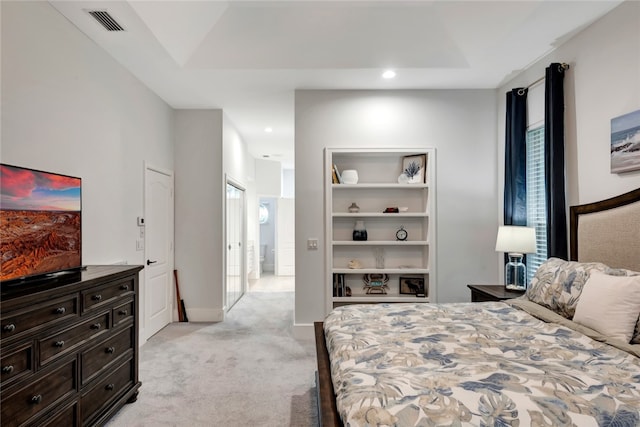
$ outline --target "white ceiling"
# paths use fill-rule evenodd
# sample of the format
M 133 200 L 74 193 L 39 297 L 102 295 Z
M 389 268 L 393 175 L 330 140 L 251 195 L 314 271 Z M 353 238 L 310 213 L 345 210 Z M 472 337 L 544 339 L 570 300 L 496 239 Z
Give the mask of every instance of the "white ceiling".
M 294 89 L 428 89 L 495 88 L 621 3 L 616 0 L 588 1 L 458 1 L 450 0 L 428 1 L 238 1 L 66 1 L 50 0 L 51 5 L 174 108 L 221 108 L 237 128 L 255 157 L 267 156 L 293 168 L 294 124 Z M 125 28 L 126 32 L 108 32 L 88 14 L 87 10 L 106 10 Z M 384 80 L 380 74 L 388 67 L 397 71 L 397 78 Z M 265 127 L 272 127 L 274 132 L 266 133 Z

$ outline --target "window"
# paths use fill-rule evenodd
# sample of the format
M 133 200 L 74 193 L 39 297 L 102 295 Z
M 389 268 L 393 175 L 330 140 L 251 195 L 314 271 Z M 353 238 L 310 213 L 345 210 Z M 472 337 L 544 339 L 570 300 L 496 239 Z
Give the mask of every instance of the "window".
M 527 158 L 526 175 L 527 186 L 526 190 L 527 198 L 527 226 L 535 228 L 536 232 L 537 250 L 537 254 L 528 254 L 526 259 L 527 271 L 527 283 L 530 283 L 537 269 L 547 258 L 547 248 L 545 186 L 544 145 L 544 126 L 527 129 L 526 142 L 527 150 L 526 154 Z

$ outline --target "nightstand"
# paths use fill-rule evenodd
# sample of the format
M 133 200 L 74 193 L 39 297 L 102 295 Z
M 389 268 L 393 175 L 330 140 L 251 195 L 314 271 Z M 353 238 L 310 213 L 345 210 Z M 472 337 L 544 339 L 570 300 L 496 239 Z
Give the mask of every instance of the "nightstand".
M 471 302 L 500 301 L 519 297 L 525 293 L 525 291 L 520 291 L 508 290 L 502 285 L 480 285 L 470 284 L 466 286 L 471 290 Z

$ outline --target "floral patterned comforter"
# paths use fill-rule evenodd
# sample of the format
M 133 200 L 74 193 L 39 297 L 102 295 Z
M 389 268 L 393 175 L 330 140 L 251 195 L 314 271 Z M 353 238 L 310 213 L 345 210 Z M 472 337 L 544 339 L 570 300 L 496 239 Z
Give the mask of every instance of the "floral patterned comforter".
M 500 302 L 487 303 L 351 305 L 337 308 L 326 319 L 324 325 L 338 410 L 345 426 L 508 426 L 640 426 L 640 359 L 619 349 L 596 341 L 569 328 L 541 321 L 521 310 Z

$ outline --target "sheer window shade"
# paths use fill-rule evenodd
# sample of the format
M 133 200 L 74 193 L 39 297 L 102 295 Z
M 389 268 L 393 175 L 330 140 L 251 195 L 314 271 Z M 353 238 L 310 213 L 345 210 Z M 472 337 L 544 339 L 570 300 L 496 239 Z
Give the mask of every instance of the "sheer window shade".
M 545 197 L 545 173 L 544 150 L 544 126 L 527 129 L 526 141 L 527 151 L 526 155 L 527 159 L 526 175 L 527 187 L 526 191 L 527 197 L 527 226 L 536 228 L 537 253 L 533 254 L 528 254 L 526 258 L 527 272 L 527 283 L 530 283 L 537 269 L 547 258 L 546 212 Z

